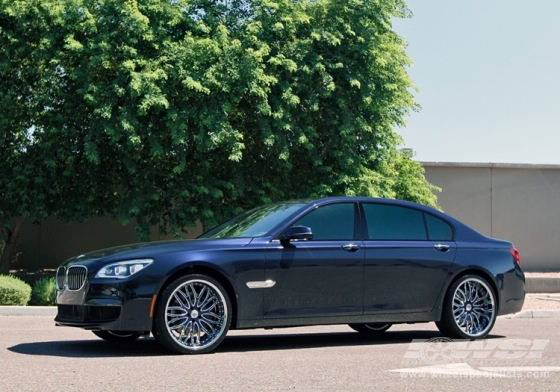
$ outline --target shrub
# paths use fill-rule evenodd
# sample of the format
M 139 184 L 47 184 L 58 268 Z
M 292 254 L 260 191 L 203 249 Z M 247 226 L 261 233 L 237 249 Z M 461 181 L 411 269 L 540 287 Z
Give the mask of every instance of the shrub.
M 31 286 L 18 278 L 10 275 L 0 275 L 0 305 L 25 306 L 29 302 L 31 295 Z
M 55 279 L 54 277 L 44 277 L 39 279 L 34 283 L 31 296 L 31 305 L 48 306 L 52 306 L 56 305 L 56 295 L 57 295 Z

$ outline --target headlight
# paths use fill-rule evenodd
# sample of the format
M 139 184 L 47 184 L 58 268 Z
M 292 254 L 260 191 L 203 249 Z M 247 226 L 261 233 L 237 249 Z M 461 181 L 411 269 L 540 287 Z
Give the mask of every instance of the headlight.
M 138 259 L 140 260 L 135 260 L 113 263 L 103 267 L 101 270 L 99 270 L 95 276 L 97 278 L 114 278 L 121 279 L 129 277 L 145 268 L 149 265 L 153 263 L 153 259 Z

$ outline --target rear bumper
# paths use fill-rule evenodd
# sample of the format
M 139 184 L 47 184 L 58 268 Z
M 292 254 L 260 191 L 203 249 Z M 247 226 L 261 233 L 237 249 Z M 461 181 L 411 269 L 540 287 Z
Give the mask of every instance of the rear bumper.
M 526 291 L 525 290 L 525 277 L 520 267 L 516 263 L 514 270 L 504 274 L 501 283 L 502 288 L 500 292 L 500 306 L 498 311 L 498 315 L 502 315 L 520 312 L 524 303 Z

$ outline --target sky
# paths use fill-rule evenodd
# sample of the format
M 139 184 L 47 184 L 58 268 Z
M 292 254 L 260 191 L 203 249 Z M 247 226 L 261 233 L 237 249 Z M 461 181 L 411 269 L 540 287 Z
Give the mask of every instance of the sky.
M 422 109 L 407 116 L 407 126 L 395 129 L 405 140 L 404 147 L 414 149 L 415 160 L 426 162 L 454 162 L 560 164 L 560 0 L 408 0 L 407 4 L 415 16 L 410 19 L 395 19 L 393 26 L 396 32 L 408 41 L 407 54 L 415 64 L 407 70 L 419 92 L 414 94 Z

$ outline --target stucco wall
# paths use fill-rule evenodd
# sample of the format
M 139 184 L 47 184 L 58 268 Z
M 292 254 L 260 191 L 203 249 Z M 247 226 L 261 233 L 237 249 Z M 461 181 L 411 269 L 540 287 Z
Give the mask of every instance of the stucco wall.
M 66 223 L 50 218 L 38 225 L 26 223 L 22 232 L 19 248 L 21 252 L 18 263 L 13 267 L 19 269 L 32 269 L 55 268 L 63 261 L 73 256 L 99 249 L 139 242 L 136 236 L 133 225 L 124 226 L 113 221 L 108 217 L 89 219 L 82 223 Z M 172 236 L 160 236 L 154 227 L 152 233 L 152 240 L 173 240 Z M 191 229 L 185 238 L 194 238 L 203 232 L 200 227 Z
M 432 183 L 442 188 L 442 192 L 438 196 L 439 203 L 445 212 L 461 220 L 486 235 L 512 241 L 520 253 L 523 267 L 528 270 L 560 270 L 560 165 L 468 164 L 433 163 L 425 162 L 426 178 Z
M 520 252 L 523 267 L 528 270 L 560 270 L 560 166 L 489 164 L 440 163 L 424 162 L 427 180 L 443 189 L 438 195 L 439 202 L 445 212 L 463 221 L 483 234 L 512 241 Z M 102 248 L 137 242 L 133 226 L 123 226 L 106 218 L 94 218 L 84 222 L 67 224 L 50 218 L 39 225 L 25 224 L 20 243 L 21 256 L 15 268 L 56 268 L 60 262 L 75 255 Z M 201 233 L 201 228 L 192 230 L 184 238 L 193 238 Z M 153 240 L 173 238 L 153 234 Z

